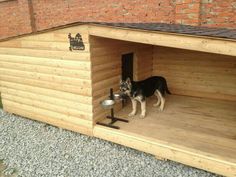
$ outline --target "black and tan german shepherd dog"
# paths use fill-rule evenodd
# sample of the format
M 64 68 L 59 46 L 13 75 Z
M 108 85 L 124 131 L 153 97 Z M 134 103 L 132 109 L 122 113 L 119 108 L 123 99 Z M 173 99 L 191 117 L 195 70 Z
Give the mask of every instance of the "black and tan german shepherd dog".
M 161 76 L 153 76 L 141 81 L 131 81 L 129 77 L 127 79 L 120 82 L 120 91 L 124 94 L 128 95 L 130 97 L 132 104 L 132 111 L 129 115 L 129 116 L 133 116 L 136 114 L 137 110 L 137 102 L 139 101 L 141 104 L 141 113 L 140 117 L 143 118 L 146 116 L 146 98 L 151 96 L 155 94 L 156 95 L 158 100 L 156 104 L 152 105 L 156 107 L 160 106 L 159 107 L 160 111 L 163 111 L 165 102 L 165 93 L 171 94 L 169 90 L 168 89 L 167 82 L 165 78 Z

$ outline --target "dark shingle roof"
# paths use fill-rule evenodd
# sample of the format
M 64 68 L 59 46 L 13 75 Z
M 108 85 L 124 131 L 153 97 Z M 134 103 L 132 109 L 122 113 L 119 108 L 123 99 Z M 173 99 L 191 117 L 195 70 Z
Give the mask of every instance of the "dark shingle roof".
M 203 36 L 215 37 L 219 38 L 236 39 L 236 29 L 216 28 L 203 27 L 199 27 L 187 25 L 170 24 L 160 23 L 104 23 L 94 22 L 91 24 L 96 24 L 114 27 L 118 27 L 136 29 L 147 30 L 152 31 L 156 31 L 173 33 L 186 34 L 190 35 Z
M 76 23 L 72 23 L 55 27 L 48 29 L 41 30 L 36 32 L 28 33 L 3 39 L 0 39 L 0 42 L 16 38 L 17 37 L 22 37 L 28 35 L 38 34 L 54 30 L 61 29 L 73 26 L 87 24 L 101 25 L 105 26 L 116 27 L 134 29 L 146 30 L 151 31 L 170 32 L 168 33 L 184 34 L 196 36 L 204 36 L 222 38 L 234 40 L 236 40 L 236 29 L 218 28 L 201 27 L 186 25 L 171 24 L 161 23 L 116 23 L 96 22 L 74 22 Z

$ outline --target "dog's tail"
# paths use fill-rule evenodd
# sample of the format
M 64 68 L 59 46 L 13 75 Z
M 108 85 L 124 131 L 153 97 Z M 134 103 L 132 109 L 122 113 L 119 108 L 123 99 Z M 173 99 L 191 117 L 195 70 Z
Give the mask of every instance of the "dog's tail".
M 171 93 L 168 88 L 167 86 L 166 88 L 166 93 L 171 94 Z
M 171 94 L 171 93 L 168 88 L 166 79 L 165 81 L 165 87 L 166 93 Z

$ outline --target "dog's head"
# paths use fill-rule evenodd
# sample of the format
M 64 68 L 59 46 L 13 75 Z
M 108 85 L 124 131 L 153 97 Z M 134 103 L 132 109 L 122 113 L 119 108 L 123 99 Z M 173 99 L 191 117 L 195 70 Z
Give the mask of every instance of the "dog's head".
M 127 95 L 130 95 L 131 92 L 131 88 L 132 86 L 130 78 L 125 79 L 127 80 L 121 80 L 120 83 L 120 91 L 123 93 Z

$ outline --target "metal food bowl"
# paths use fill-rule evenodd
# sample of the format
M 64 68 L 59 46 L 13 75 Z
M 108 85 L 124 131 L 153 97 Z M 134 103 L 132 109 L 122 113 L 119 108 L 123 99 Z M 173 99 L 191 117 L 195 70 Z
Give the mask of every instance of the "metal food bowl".
M 100 102 L 101 106 L 105 109 L 109 109 L 113 108 L 113 107 L 115 103 L 115 101 L 114 100 L 106 99 L 108 100 L 104 100 Z
M 116 93 L 113 95 L 114 99 L 114 100 L 118 101 L 126 99 L 128 96 L 124 93 Z
M 115 101 L 116 100 L 121 100 L 122 98 L 122 94 L 120 93 L 116 93 L 113 95 Z

